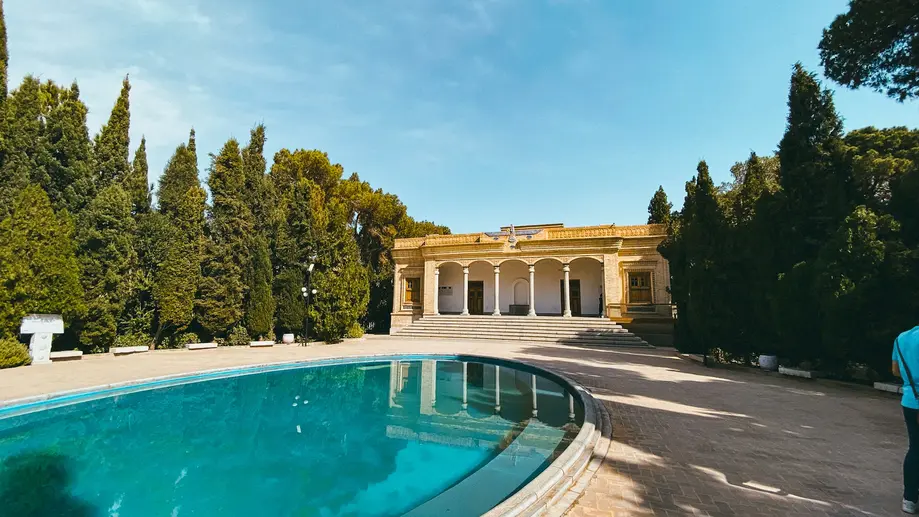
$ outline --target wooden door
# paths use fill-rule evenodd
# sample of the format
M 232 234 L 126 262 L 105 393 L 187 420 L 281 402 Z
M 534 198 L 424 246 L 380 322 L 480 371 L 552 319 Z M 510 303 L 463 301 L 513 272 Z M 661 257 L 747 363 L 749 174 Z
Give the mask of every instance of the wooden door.
M 470 281 L 468 291 L 468 308 L 470 314 L 479 315 L 484 313 L 484 281 Z
M 572 316 L 581 316 L 581 306 L 580 283 L 578 279 L 569 279 L 570 295 L 570 305 Z M 564 300 L 565 290 L 563 278 L 560 282 L 561 307 L 563 314 L 565 305 Z

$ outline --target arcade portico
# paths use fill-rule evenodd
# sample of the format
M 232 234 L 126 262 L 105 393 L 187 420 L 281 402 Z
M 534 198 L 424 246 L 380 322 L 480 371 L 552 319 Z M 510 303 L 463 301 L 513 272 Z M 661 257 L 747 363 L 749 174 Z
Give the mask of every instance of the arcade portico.
M 438 235 L 396 240 L 393 252 L 395 267 L 394 309 L 391 317 L 393 333 L 424 315 L 449 314 L 471 314 L 547 316 L 590 316 L 612 318 L 634 316 L 670 318 L 671 313 L 668 290 L 669 274 L 667 261 L 658 253 L 657 247 L 667 235 L 664 225 L 615 226 L 611 225 L 566 228 L 560 224 L 503 227 L 500 231 L 452 235 Z

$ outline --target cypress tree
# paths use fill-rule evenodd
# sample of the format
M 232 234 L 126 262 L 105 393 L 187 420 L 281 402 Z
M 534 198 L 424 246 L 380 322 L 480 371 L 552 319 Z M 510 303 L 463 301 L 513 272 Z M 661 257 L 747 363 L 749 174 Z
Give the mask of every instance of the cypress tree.
M 272 293 L 272 268 L 267 240 L 261 236 L 254 238 L 249 276 L 250 280 L 246 308 L 246 326 L 250 335 L 257 337 L 266 336 L 274 330 L 274 319 L 275 303 Z
M 265 174 L 266 162 L 263 154 L 265 139 L 265 129 L 263 125 L 258 125 L 251 132 L 249 145 L 242 151 L 243 170 L 245 177 L 245 191 L 255 236 L 250 237 L 249 248 L 251 253 L 246 274 L 246 284 L 247 292 L 245 312 L 246 327 L 252 336 L 265 336 L 274 330 L 274 318 L 275 304 L 272 294 L 273 274 L 267 234 L 271 226 L 273 204 L 271 203 L 270 182 Z
M 195 295 L 200 283 L 201 254 L 202 250 L 206 193 L 199 183 L 196 157 L 194 153 L 194 131 L 192 130 L 188 144 L 179 145 L 167 165 L 160 179 L 158 195 L 160 212 L 171 230 L 165 244 L 162 260 L 154 273 L 152 293 L 157 310 L 158 323 L 155 340 L 158 344 L 166 330 L 182 330 L 193 320 Z
M 212 156 L 212 164 L 209 172 L 208 183 L 212 197 L 212 203 L 208 220 L 208 237 L 205 248 L 205 256 L 202 266 L 202 278 L 199 298 L 197 302 L 199 321 L 214 336 L 224 336 L 230 328 L 243 319 L 243 304 L 246 292 L 243 275 L 249 263 L 249 241 L 252 228 L 251 212 L 245 199 L 245 176 L 240 148 L 236 139 L 230 139 L 216 156 Z
M 796 63 L 792 75 L 788 102 L 789 110 L 786 131 L 779 145 L 780 179 L 787 220 L 782 222 L 789 232 L 785 239 L 786 255 L 782 266 L 786 268 L 801 260 L 813 259 L 821 245 L 847 214 L 848 171 L 840 165 L 842 122 L 835 110 L 831 92 L 822 89 L 815 75 L 803 69 L 801 63 Z
M 30 313 L 51 313 L 62 314 L 68 325 L 85 310 L 82 288 L 79 277 L 80 271 L 73 240 L 73 225 L 66 211 L 56 215 L 46 194 L 38 185 L 32 185 L 22 190 L 14 203 L 11 216 L 0 222 L 0 338 L 18 336 L 18 328 L 23 316 Z
M 148 168 L 145 137 L 142 137 L 139 147 L 136 151 L 130 173 L 124 184 L 124 188 L 130 195 L 132 202 L 132 212 L 136 215 L 148 213 L 151 207 L 151 200 L 150 189 L 148 181 Z
M 653 196 L 649 204 L 648 209 L 649 218 L 648 219 L 648 224 L 669 224 L 672 209 L 672 205 L 668 200 L 666 193 L 661 185 Z
M 65 208 L 72 213 L 79 213 L 95 195 L 95 187 L 93 179 L 92 146 L 86 124 L 88 109 L 81 99 L 78 85 L 75 81 L 68 89 L 58 88 L 52 83 L 44 84 L 45 96 L 52 101 L 44 131 L 48 146 L 48 161 L 45 165 L 47 176 L 43 184 L 56 209 Z
M 107 350 L 113 343 L 117 333 L 117 326 L 127 301 L 134 294 L 133 275 L 137 259 L 133 244 L 136 225 L 131 213 L 131 203 L 128 194 L 117 184 L 112 184 L 100 191 L 99 195 L 91 201 L 80 215 L 77 233 L 83 275 L 82 279 L 87 301 L 87 313 L 80 328 L 80 340 L 87 347 L 94 350 Z
M 7 41 L 7 34 L 5 22 L 5 16 L 3 8 L 3 1 L 0 0 L 0 105 L 6 100 L 8 92 L 8 61 L 9 59 Z
M 19 192 L 31 182 L 46 185 L 48 176 L 45 165 L 50 161 L 44 133 L 44 121 L 47 115 L 42 98 L 42 85 L 34 76 L 26 76 L 21 84 L 6 101 L 3 117 L 2 165 L 0 165 L 0 218 L 8 215 Z
M 97 171 L 97 181 L 101 189 L 114 182 L 121 183 L 130 175 L 129 150 L 130 142 L 129 134 L 130 124 L 130 108 L 129 104 L 130 84 L 127 75 L 123 81 L 121 93 L 116 101 L 107 124 L 100 131 L 95 140 L 94 147 L 95 163 Z

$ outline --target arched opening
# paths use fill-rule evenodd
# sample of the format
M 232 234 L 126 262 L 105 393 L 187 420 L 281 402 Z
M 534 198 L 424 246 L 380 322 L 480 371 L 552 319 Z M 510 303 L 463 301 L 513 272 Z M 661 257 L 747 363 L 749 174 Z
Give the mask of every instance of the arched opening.
M 535 297 L 534 303 L 536 315 L 561 316 L 563 311 L 561 282 L 563 279 L 562 262 L 554 258 L 544 258 L 535 263 L 535 279 L 534 283 Z
M 513 292 L 513 304 L 518 305 L 529 305 L 529 283 L 527 279 L 519 278 L 514 280 L 512 294 Z
M 443 263 L 439 266 L 438 293 L 438 312 L 441 314 L 460 314 L 463 307 L 462 296 L 463 298 L 463 275 L 462 266 L 454 262 Z
M 602 314 L 603 301 L 603 278 L 602 263 L 596 259 L 589 257 L 583 257 L 570 261 L 569 285 L 571 290 L 570 297 L 572 316 L 598 316 Z
M 521 260 L 512 259 L 501 262 L 499 267 L 500 275 L 500 312 L 504 315 L 526 315 L 529 307 L 529 278 L 528 264 Z

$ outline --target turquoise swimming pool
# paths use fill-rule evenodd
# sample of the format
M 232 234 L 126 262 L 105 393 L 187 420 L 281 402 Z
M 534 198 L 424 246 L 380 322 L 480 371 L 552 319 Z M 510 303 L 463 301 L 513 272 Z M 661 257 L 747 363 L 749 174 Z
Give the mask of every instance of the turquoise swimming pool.
M 575 438 L 583 422 L 583 406 L 561 381 L 518 364 L 456 357 L 407 357 L 351 363 L 324 363 L 241 370 L 123 388 L 0 410 L 0 515 L 148 517 L 153 516 L 307 516 L 480 515 L 501 502 L 541 472 Z

